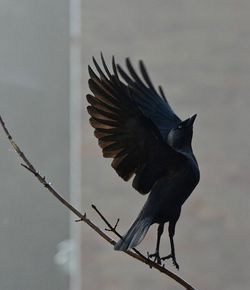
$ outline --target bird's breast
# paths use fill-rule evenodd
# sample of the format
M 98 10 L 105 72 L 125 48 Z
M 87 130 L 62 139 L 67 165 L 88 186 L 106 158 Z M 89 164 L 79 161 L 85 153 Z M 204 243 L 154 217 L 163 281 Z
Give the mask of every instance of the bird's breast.
M 168 170 L 167 174 L 158 180 L 152 189 L 151 195 L 152 194 L 159 197 L 159 199 L 165 203 L 169 202 L 173 203 L 183 204 L 186 199 L 187 199 L 194 189 L 198 183 L 200 178 L 200 174 L 198 166 L 196 162 L 191 160 L 186 160 L 182 165 Z

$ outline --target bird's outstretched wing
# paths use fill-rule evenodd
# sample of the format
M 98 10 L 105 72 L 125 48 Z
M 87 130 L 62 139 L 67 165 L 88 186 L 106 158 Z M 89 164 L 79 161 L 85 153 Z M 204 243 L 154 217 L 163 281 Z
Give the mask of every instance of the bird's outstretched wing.
M 99 75 L 98 77 L 89 65 L 89 86 L 94 95 L 87 95 L 87 99 L 90 105 L 86 108 L 91 116 L 90 123 L 95 129 L 94 133 L 98 140 L 104 157 L 113 158 L 112 166 L 116 171 L 120 177 L 127 181 L 135 174 L 132 186 L 142 194 L 149 192 L 155 181 L 165 173 L 166 169 L 166 160 L 167 156 L 172 150 L 164 141 L 161 133 L 157 126 L 157 114 L 161 114 L 163 119 L 166 113 L 168 116 L 166 123 L 171 122 L 177 118 L 166 101 L 162 99 L 154 90 L 142 63 L 141 71 L 148 86 L 147 88 L 141 81 L 136 80 L 137 76 L 133 72 L 128 61 L 131 74 L 133 73 L 134 81 L 119 68 L 119 72 L 125 79 L 128 84 L 123 83 L 119 78 L 114 58 L 112 61 L 112 74 L 109 70 L 101 54 L 105 74 L 93 57 L 93 61 Z M 159 162 L 155 162 L 155 158 L 159 159 Z M 156 156 L 161 151 L 161 156 Z

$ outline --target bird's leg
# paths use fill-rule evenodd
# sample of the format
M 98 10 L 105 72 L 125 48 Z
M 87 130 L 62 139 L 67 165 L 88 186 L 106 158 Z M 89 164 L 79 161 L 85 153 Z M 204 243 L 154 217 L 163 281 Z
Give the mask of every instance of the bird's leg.
M 159 224 L 157 232 L 157 238 L 156 249 L 155 253 L 148 255 L 149 259 L 150 258 L 154 257 L 154 262 L 158 262 L 156 263 L 161 264 L 161 259 L 159 253 L 160 241 L 162 234 L 164 230 L 164 223 L 160 223 L 162 224 Z
M 176 222 L 169 222 L 169 226 L 168 231 L 169 229 L 169 234 L 171 249 L 171 254 L 167 256 L 162 258 L 162 260 L 164 260 L 172 258 L 173 263 L 176 268 L 179 269 L 179 266 L 176 260 L 175 252 L 174 239 L 173 239 L 175 232 L 175 228 Z

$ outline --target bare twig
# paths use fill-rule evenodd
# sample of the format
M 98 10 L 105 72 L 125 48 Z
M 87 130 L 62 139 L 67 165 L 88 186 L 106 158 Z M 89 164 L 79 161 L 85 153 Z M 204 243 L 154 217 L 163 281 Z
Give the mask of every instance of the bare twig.
M 106 231 L 116 232 L 116 229 L 119 223 L 120 219 L 118 218 L 115 224 L 112 228 L 105 228 Z
M 21 163 L 21 165 L 33 174 L 47 189 L 53 195 L 66 207 L 71 211 L 80 219 L 75 221 L 83 221 L 88 225 L 104 239 L 111 244 L 114 245 L 117 243 L 112 239 L 103 231 L 98 227 L 89 219 L 88 219 L 86 214 L 87 213 L 83 214 L 67 201 L 52 187 L 50 183 L 47 182 L 45 177 L 40 174 L 35 168 L 26 156 L 21 150 L 19 146 L 16 144 L 8 130 L 1 116 L 0 117 L 0 123 L 3 129 L 13 148 L 23 161 L 25 163 Z M 179 276 L 160 265 L 149 259 L 138 251 L 137 249 L 133 248 L 133 251 L 128 250 L 124 252 L 130 256 L 150 266 L 150 268 L 154 268 L 171 278 L 188 290 L 199 290 L 193 287 Z M 96 207 L 95 205 L 92 205 L 92 208 L 98 213 L 101 218 L 106 224 L 111 232 L 112 232 L 121 238 L 121 236 L 116 229 L 119 219 L 113 227 L 103 215 Z
M 100 211 L 96 206 L 92 204 L 92 208 L 96 211 L 101 218 L 106 224 L 109 228 L 110 229 L 105 229 L 114 233 L 120 238 L 122 238 L 122 237 L 116 230 L 117 224 L 118 226 L 119 218 L 117 221 L 114 227 L 110 224 Z M 147 259 L 147 257 L 145 256 L 139 251 L 135 248 L 133 248 L 133 251 L 140 256 L 143 260 Z
M 113 227 L 107 220 L 100 211 L 94 204 L 92 204 L 92 208 L 96 211 L 101 218 L 106 224 L 109 228 L 108 230 L 114 233 L 120 238 L 122 238 L 122 237 L 116 230 L 116 229 L 119 219 L 117 221 L 115 226 Z

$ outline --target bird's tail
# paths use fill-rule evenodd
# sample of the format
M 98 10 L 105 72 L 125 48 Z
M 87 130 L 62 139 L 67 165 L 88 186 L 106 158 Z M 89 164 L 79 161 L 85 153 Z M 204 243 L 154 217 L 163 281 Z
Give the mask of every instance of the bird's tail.
M 127 250 L 136 246 L 142 241 L 146 234 L 149 228 L 152 223 L 152 218 L 149 217 L 141 218 L 139 214 L 139 216 L 132 225 L 126 234 L 118 241 L 114 247 L 114 249 L 119 251 L 123 251 Z

